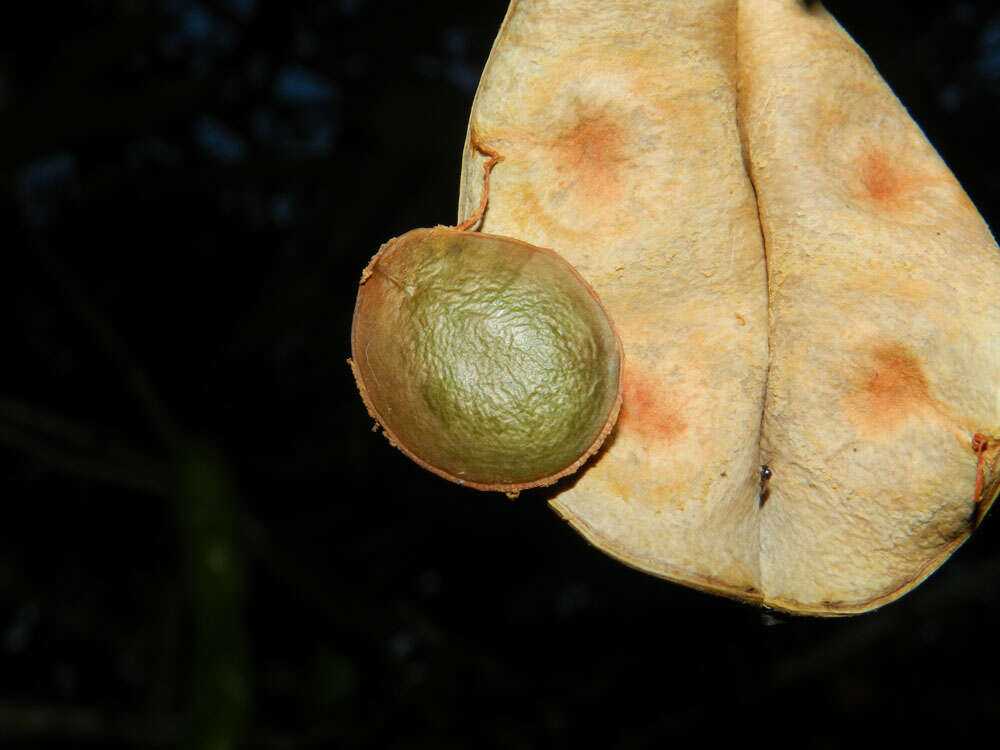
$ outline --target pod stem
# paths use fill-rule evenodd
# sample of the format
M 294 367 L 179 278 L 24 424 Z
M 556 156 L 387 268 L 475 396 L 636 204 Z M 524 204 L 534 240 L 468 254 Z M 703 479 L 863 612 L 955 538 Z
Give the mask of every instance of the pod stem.
M 489 180 L 492 169 L 496 164 L 503 160 L 503 157 L 497 152 L 489 148 L 478 142 L 474 141 L 471 143 L 475 149 L 481 153 L 490 157 L 484 164 L 484 183 L 482 195 L 479 206 L 474 214 L 469 218 L 459 224 L 454 228 L 458 231 L 465 231 L 471 228 L 480 222 L 485 212 L 488 201 L 489 191 Z

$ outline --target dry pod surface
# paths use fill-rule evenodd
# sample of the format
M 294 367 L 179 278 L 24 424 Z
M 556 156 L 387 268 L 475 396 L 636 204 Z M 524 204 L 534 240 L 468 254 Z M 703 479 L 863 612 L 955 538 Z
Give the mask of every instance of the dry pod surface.
M 473 102 L 459 214 L 467 215 L 480 199 L 480 146 L 503 150 L 507 162 L 496 174 L 482 230 L 516 237 L 561 252 L 594 285 L 617 325 L 626 353 L 622 415 L 606 449 L 576 482 L 551 501 L 553 508 L 594 545 L 634 567 L 691 586 L 793 612 L 832 615 L 866 611 L 897 598 L 928 576 L 967 538 L 997 494 L 1000 458 L 1000 253 L 986 225 L 960 186 L 859 47 L 819 4 L 788 0 L 513 0 Z
M 621 401 L 621 343 L 594 291 L 567 262 L 551 251 L 508 238 L 439 227 L 412 231 L 383 245 L 362 276 L 352 330 L 352 364 L 364 402 L 395 445 L 424 467 L 448 479 L 479 489 L 513 492 L 550 483 L 576 470 L 600 445 L 613 426 Z

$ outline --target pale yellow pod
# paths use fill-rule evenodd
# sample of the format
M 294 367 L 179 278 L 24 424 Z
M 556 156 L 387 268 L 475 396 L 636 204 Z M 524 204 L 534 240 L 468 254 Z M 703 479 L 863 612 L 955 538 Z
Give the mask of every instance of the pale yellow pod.
M 752 187 L 742 165 L 736 114 L 735 2 L 528 0 L 512 3 L 486 67 L 472 110 L 463 176 L 461 216 L 468 216 L 479 202 L 481 161 L 474 147 L 478 142 L 503 154 L 504 160 L 495 171 L 483 229 L 554 249 L 568 259 L 597 290 L 618 329 L 625 349 L 624 403 L 618 426 L 596 461 L 552 505 L 593 544 L 631 565 L 691 585 L 759 601 L 758 481 L 760 428 L 767 363 L 767 301 L 764 256 Z
M 551 505 L 593 544 L 631 566 L 688 585 L 794 612 L 831 615 L 863 612 L 899 597 L 930 574 L 969 534 L 997 493 L 1000 456 L 1000 308 L 1000 255 L 989 231 L 963 191 L 859 48 L 821 7 L 792 0 L 607 0 L 514 0 L 503 23 L 474 102 L 464 156 L 460 217 L 470 215 L 480 199 L 480 144 L 503 153 L 481 229 L 560 251 L 593 284 L 618 327 L 625 350 L 624 400 L 619 425 L 593 463 Z
M 1000 435 L 1000 253 L 988 229 L 965 193 L 863 52 L 819 4 L 808 10 L 794 0 L 744 0 L 739 6 L 740 124 L 757 193 L 768 264 L 771 318 L 768 393 L 764 415 L 763 456 L 773 473 L 760 521 L 762 585 L 772 606 L 817 613 L 862 611 L 894 599 L 922 581 L 966 539 L 995 495 Z M 989 487 L 978 505 L 974 496 L 978 461 L 971 444 L 976 433 L 988 437 Z

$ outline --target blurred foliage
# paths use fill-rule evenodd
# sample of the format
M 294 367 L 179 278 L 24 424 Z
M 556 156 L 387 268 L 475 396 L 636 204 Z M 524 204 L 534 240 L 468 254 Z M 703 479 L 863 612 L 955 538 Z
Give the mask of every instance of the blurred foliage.
M 650 747 L 686 735 L 791 733 L 807 747 L 834 747 L 870 731 L 958 740 L 997 723 L 1000 698 L 990 637 L 1000 621 L 996 522 L 990 519 L 945 568 L 907 598 L 872 615 L 841 621 L 785 620 L 635 573 L 589 548 L 544 506 L 545 492 L 526 493 L 516 501 L 464 491 L 421 471 L 374 433 L 346 368 L 349 323 L 359 273 L 381 242 L 410 228 L 454 221 L 461 145 L 474 87 L 507 4 L 360 0 L 276 4 L 249 0 L 91 0 L 21 5 L 18 22 L 0 25 L 0 217 L 4 231 L 4 359 L 0 384 L 0 461 L 6 478 L 0 540 L 0 738 L 17 746 L 375 747 L 379 748 L 566 747 L 584 742 L 625 749 Z M 1000 11 L 992 0 L 928 4 L 846 1 L 827 4 L 869 53 L 994 227 L 1000 225 Z

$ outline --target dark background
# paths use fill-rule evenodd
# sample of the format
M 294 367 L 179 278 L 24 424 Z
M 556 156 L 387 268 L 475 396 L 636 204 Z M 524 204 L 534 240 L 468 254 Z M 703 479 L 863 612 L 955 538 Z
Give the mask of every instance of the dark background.
M 833 621 L 779 617 L 636 573 L 587 546 L 530 491 L 517 500 L 463 490 L 418 469 L 372 430 L 345 363 L 358 274 L 380 243 L 411 228 L 454 222 L 461 146 L 475 85 L 506 6 L 505 0 L 271 2 L 154 0 L 19 4 L 20 21 L 0 23 L 0 201 L 3 354 L 0 371 L 0 746 L 190 747 L 561 748 L 592 742 L 624 750 L 719 734 L 824 748 L 868 738 L 969 740 L 1000 721 L 996 634 L 1000 625 L 1000 526 L 989 516 L 971 542 L 917 591 L 873 614 Z M 936 3 L 831 1 L 828 5 L 874 60 L 994 228 L 1000 225 L 1000 10 L 993 0 Z

